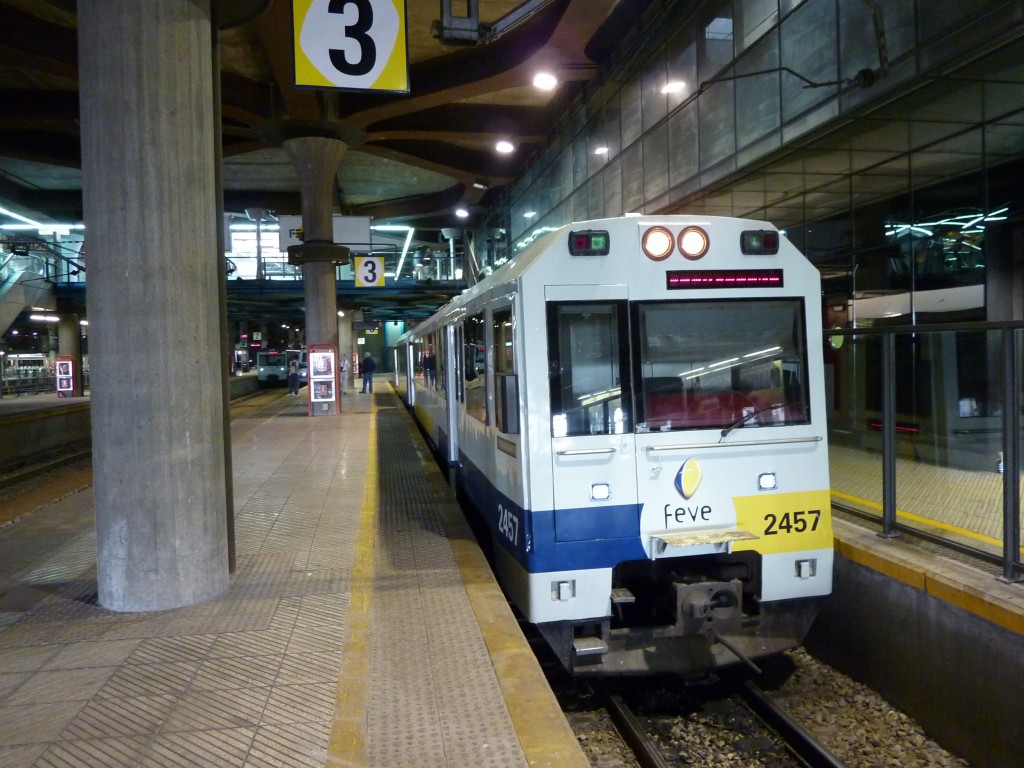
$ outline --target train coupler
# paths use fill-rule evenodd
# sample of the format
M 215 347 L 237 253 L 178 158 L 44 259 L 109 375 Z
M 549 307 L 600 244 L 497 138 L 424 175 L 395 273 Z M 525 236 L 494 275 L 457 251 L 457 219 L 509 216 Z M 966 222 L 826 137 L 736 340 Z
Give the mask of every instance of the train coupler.
M 711 640 L 723 634 L 737 631 L 741 628 L 743 619 L 742 608 L 742 583 L 738 578 L 727 582 L 704 582 L 691 584 L 677 583 L 673 585 L 676 592 L 676 630 L 683 635 L 703 634 Z

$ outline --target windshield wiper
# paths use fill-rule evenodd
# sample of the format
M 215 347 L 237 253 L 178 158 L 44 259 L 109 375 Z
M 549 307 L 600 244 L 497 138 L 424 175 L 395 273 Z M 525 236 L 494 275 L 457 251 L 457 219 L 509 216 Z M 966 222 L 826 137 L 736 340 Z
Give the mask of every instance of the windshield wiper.
M 742 426 L 751 419 L 764 412 L 773 410 L 786 406 L 783 402 L 770 405 L 755 409 L 750 412 L 745 414 L 740 418 L 731 424 L 721 430 L 721 439 L 723 439 L 732 431 Z

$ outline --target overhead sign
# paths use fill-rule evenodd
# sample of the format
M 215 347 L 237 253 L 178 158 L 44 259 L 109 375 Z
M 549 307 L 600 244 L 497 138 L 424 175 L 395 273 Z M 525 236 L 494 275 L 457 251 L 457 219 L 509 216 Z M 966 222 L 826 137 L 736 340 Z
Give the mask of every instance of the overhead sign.
M 384 268 L 384 259 L 381 257 L 356 257 L 354 260 L 354 281 L 356 287 L 385 287 Z
M 371 230 L 371 217 L 365 216 L 350 216 L 334 215 L 332 219 L 332 235 L 334 243 L 344 245 L 355 251 L 365 251 L 370 249 L 372 243 Z M 278 217 L 279 223 L 279 247 L 282 252 L 286 251 L 289 246 L 298 245 L 304 242 L 301 216 L 282 215 Z
M 409 86 L 406 32 L 406 12 L 404 0 L 292 0 L 295 83 L 299 86 L 379 91 L 408 92 Z

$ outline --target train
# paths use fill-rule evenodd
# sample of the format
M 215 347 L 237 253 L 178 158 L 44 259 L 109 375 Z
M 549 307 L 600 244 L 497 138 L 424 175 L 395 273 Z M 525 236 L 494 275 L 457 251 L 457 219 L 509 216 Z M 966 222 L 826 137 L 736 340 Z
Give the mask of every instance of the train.
M 306 353 L 305 349 L 288 349 L 284 351 L 265 350 L 257 352 L 257 387 L 270 387 L 286 385 L 288 374 L 287 369 L 290 362 L 295 359 L 299 362 L 300 386 L 305 386 L 308 377 Z
M 696 679 L 742 663 L 753 667 L 799 644 L 831 591 L 833 558 L 819 273 L 782 233 L 766 222 L 719 217 L 637 215 L 578 222 L 541 235 L 499 268 L 396 340 L 393 384 L 484 532 L 498 580 L 525 620 L 535 625 L 567 670 L 577 675 L 668 673 Z

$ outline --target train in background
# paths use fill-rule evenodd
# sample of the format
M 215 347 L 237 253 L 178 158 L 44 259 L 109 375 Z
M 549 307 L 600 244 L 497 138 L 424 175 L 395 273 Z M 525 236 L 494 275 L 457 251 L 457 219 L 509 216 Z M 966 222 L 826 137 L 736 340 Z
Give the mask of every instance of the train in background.
M 452 471 L 459 494 L 487 528 L 499 581 L 525 618 L 536 625 L 567 668 L 577 674 L 668 672 L 691 676 L 780 653 L 799 644 L 831 588 L 833 558 L 822 353 L 820 274 L 786 238 L 765 222 L 714 217 L 628 216 L 577 223 L 542 236 L 488 277 L 403 336 L 395 348 L 395 385 L 433 447 Z
M 287 385 L 289 363 L 293 360 L 299 361 L 300 386 L 306 385 L 308 377 L 306 349 L 289 349 L 282 351 L 265 350 L 257 352 L 257 383 L 260 388 Z

